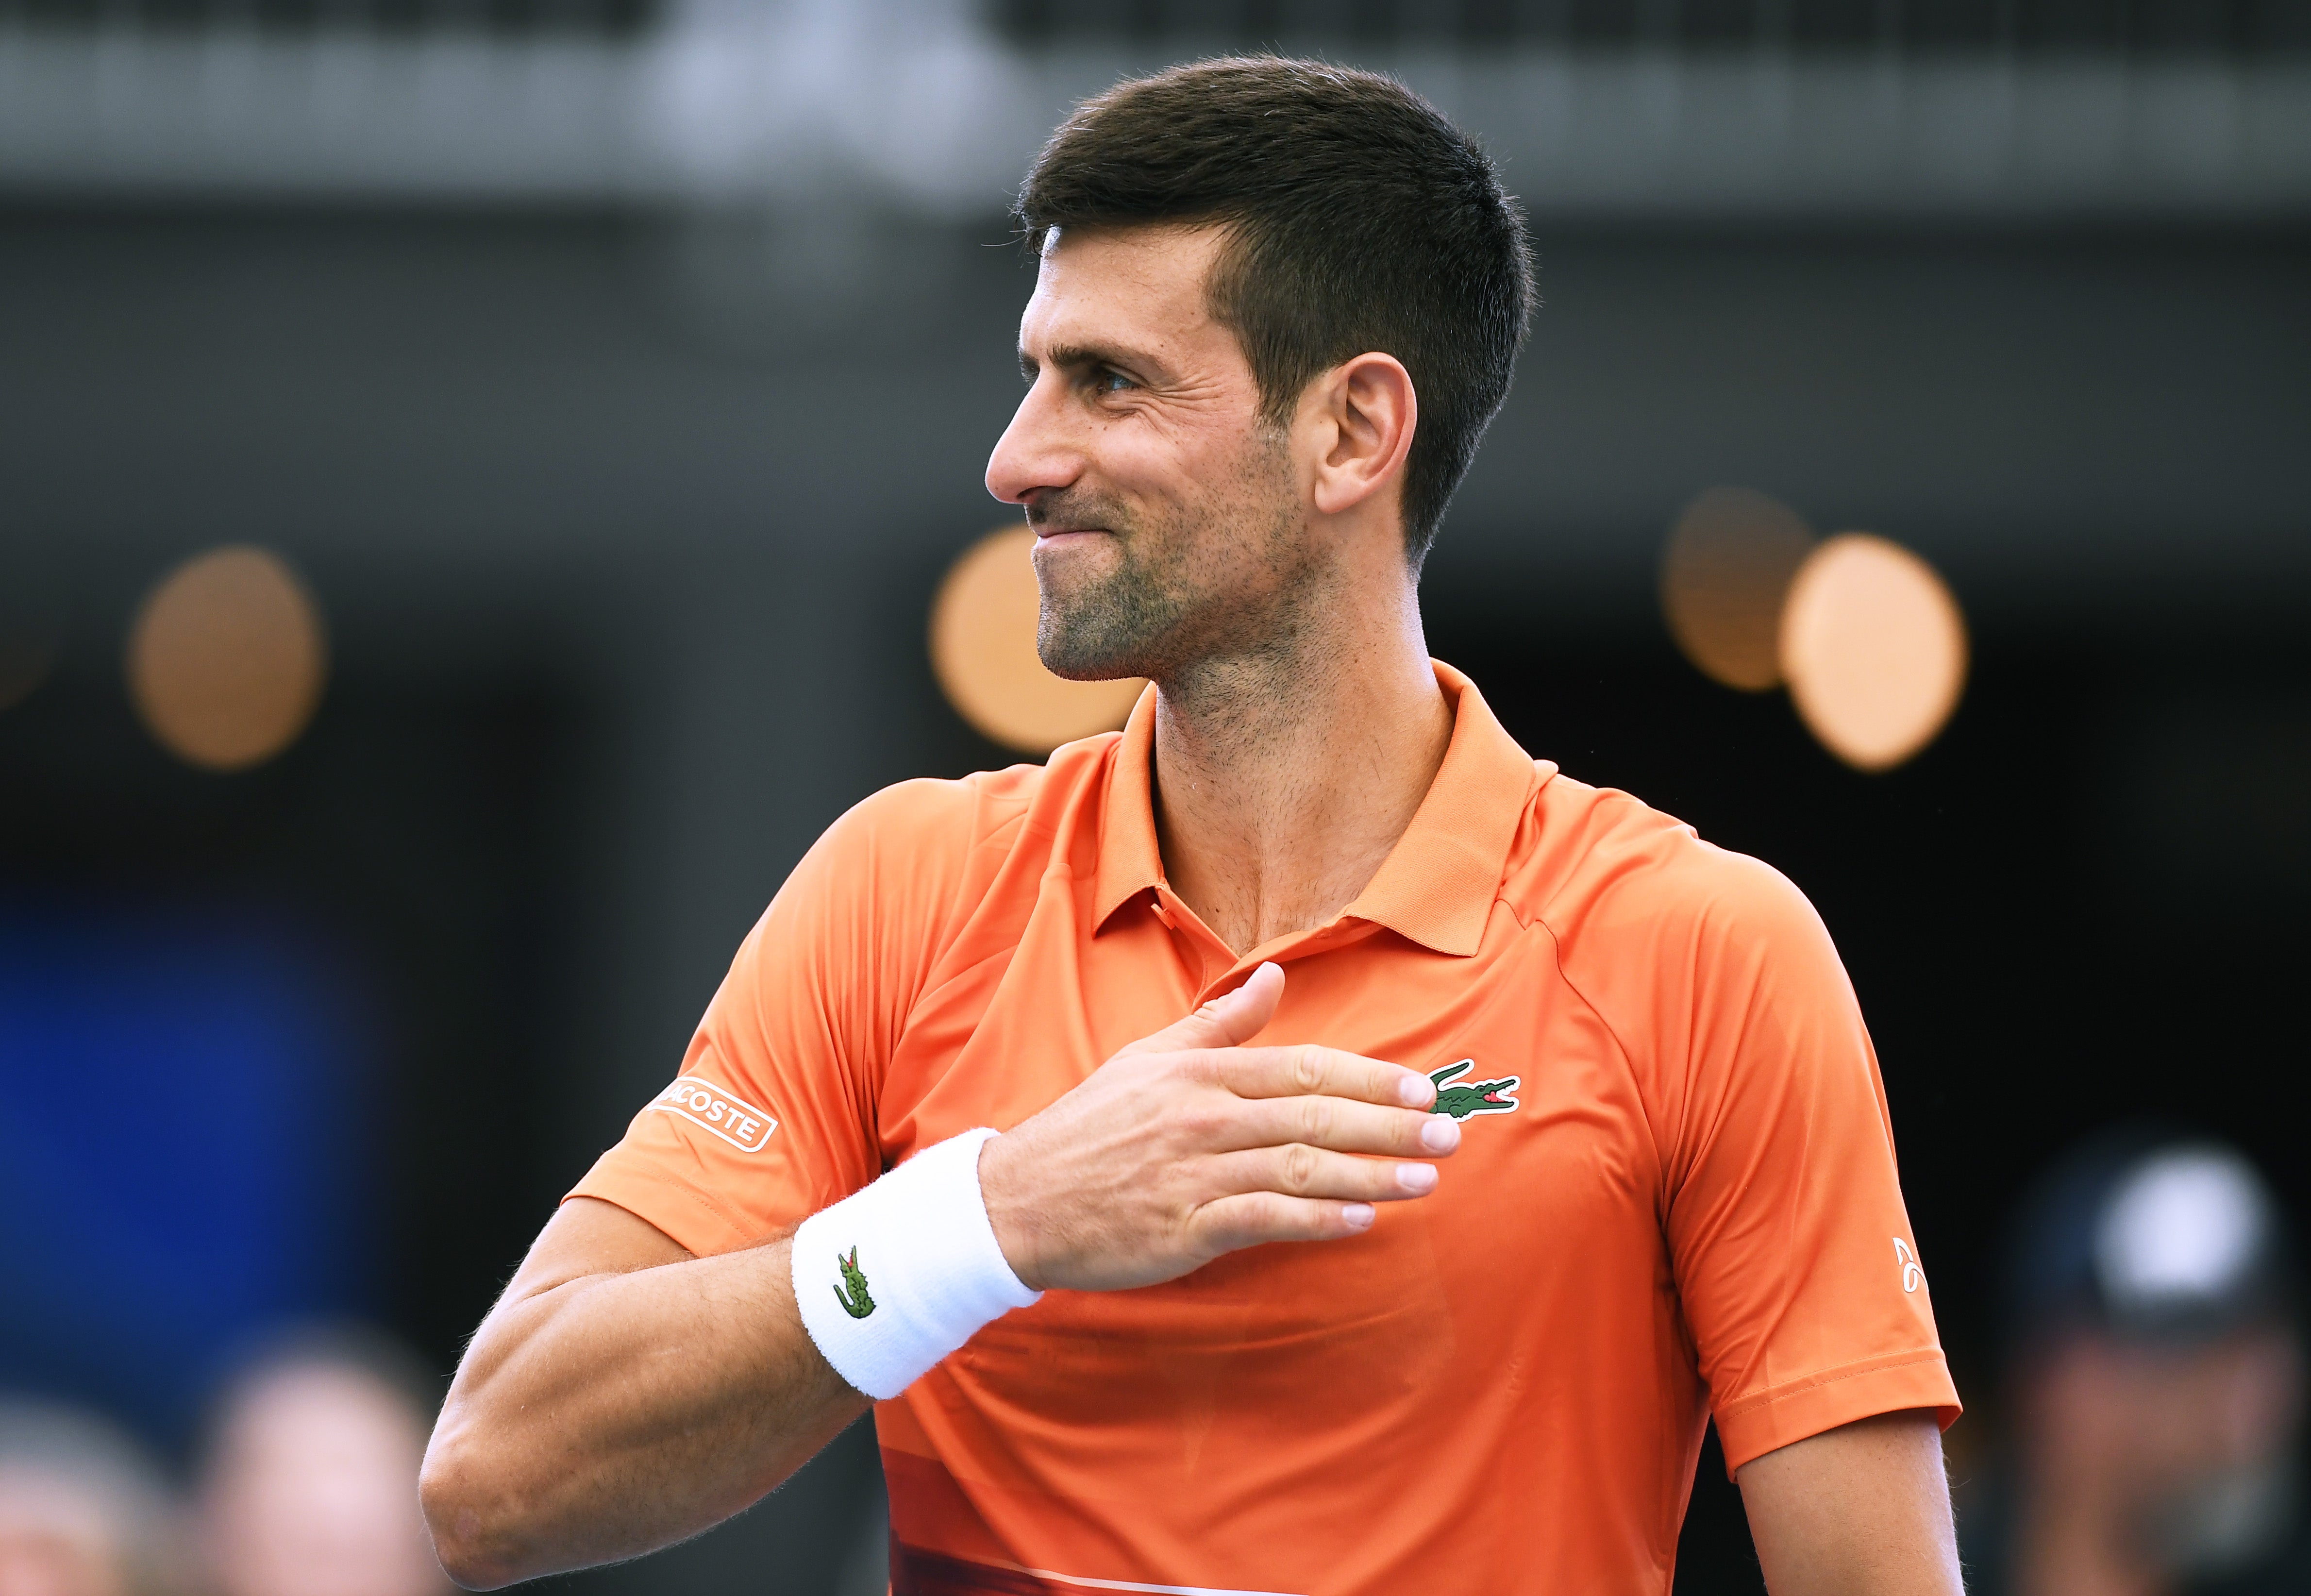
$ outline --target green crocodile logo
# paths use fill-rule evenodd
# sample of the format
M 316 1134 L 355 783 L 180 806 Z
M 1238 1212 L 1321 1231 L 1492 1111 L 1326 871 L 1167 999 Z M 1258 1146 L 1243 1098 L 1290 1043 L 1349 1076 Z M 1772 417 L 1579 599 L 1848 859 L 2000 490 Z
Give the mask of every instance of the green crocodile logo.
M 850 1317 L 862 1320 L 874 1313 L 876 1305 L 868 1291 L 868 1283 L 858 1262 L 858 1248 L 854 1245 L 848 1258 L 837 1254 L 837 1264 L 844 1283 L 833 1288 L 841 1305 Z
M 1431 1112 L 1448 1114 L 1458 1121 L 1477 1114 L 1513 1112 L 1521 1105 L 1510 1093 L 1520 1085 L 1521 1077 L 1514 1076 L 1495 1080 L 1445 1084 L 1473 1067 L 1473 1059 L 1464 1060 L 1433 1073 L 1430 1077 L 1439 1090 Z

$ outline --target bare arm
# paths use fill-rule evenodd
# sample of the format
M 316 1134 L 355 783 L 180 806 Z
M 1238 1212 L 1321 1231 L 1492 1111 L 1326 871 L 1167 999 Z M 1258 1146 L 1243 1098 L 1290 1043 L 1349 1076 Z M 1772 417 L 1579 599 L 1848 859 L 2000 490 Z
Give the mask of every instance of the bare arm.
M 421 1492 L 440 1556 L 458 1582 L 479 1589 L 649 1551 L 695 1533 L 745 1508 L 806 1461 L 868 1405 L 826 1363 L 799 1321 L 786 1239 L 716 1257 L 695 1259 L 658 1229 L 612 1204 L 582 1199 L 564 1203 L 468 1347 L 428 1451 Z M 1418 1198 L 1438 1184 L 1434 1164 L 1458 1146 L 1458 1125 L 1427 1112 L 1435 1092 L 1426 1077 L 1401 1067 L 1320 1048 L 1245 1048 L 1281 1000 L 1283 973 L 1269 964 L 1234 993 L 1118 1054 L 1051 1107 L 981 1148 L 980 1175 L 995 1237 L 1016 1273 L 1034 1288 L 1112 1289 L 1175 1278 L 1228 1251 L 1268 1242 L 1348 1237 L 1372 1226 L 1376 1202 Z
M 786 1240 L 697 1260 L 651 1225 L 612 1204 L 581 1197 L 559 1208 L 467 1350 L 426 1455 L 420 1489 L 443 1565 L 459 1583 L 482 1589 L 654 1549 L 695 1533 L 745 1508 L 791 1473 L 869 1405 L 830 1368 L 804 1331 L 794 1306 Z
M 1760 1562 L 1771 1596 L 1961 1596 L 1962 1585 L 1936 1416 L 1929 1409 L 1888 1414 L 1844 1426 L 1755 1458 L 1737 1474 Z

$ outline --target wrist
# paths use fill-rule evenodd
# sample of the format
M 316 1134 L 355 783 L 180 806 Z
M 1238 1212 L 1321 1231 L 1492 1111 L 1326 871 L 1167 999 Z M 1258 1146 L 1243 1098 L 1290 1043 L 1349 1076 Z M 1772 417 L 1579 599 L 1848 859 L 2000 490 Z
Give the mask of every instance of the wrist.
M 894 1397 L 992 1320 L 1041 1296 L 1014 1272 L 990 1225 L 979 1173 L 980 1155 L 995 1132 L 982 1128 L 926 1148 L 862 1190 L 806 1220 L 796 1233 L 789 1258 L 797 1306 L 804 1327 L 829 1365 L 853 1387 L 879 1400 Z
M 1019 1143 L 1015 1137 L 999 1135 L 987 1138 L 979 1149 L 978 1169 L 983 1201 L 991 1231 L 1007 1264 L 1025 1287 L 1039 1292 L 1048 1289 L 1050 1283 L 1040 1277 L 1036 1214 L 1032 1205 L 1019 1199 L 1017 1190 Z

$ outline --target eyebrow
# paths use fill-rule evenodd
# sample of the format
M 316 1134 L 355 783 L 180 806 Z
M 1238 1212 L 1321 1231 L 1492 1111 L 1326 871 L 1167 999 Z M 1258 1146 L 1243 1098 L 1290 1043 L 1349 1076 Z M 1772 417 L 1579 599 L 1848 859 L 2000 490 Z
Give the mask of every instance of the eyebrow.
M 1110 365 L 1140 371 L 1148 371 L 1154 363 L 1145 357 L 1133 355 L 1112 347 L 1084 344 L 1054 344 L 1049 352 L 1050 363 L 1064 371 L 1100 365 Z M 1017 353 L 1022 377 L 1031 380 L 1038 369 L 1037 363 L 1022 345 Z

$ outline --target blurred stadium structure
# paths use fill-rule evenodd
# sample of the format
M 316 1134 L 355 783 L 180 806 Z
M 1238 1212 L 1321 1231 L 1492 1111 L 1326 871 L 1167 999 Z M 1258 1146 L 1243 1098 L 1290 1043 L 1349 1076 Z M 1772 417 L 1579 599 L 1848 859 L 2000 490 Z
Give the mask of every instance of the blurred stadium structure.
M 2071 1135 L 2138 1109 L 2205 1123 L 2253 1152 L 2298 1215 L 2309 1192 L 2272 1082 L 2296 1067 L 2311 856 L 2311 0 L 0 0 L 0 1254 L 43 1261 L 0 1280 L 0 1382 L 100 1402 L 169 1444 L 243 1319 L 366 1312 L 444 1367 L 550 1205 L 665 1077 L 738 938 L 818 830 L 877 784 L 1006 761 L 943 702 L 924 641 L 940 577 L 994 521 L 979 475 L 1017 393 L 1010 345 L 1028 283 L 1001 214 L 1026 157 L 1075 95 L 1174 58 L 1268 44 L 1396 70 L 1487 138 L 1535 215 L 1545 303 L 1523 370 L 1428 567 L 1430 634 L 1537 754 L 1642 796 L 1787 870 L 1825 911 L 1873 1020 L 1938 1309 L 1969 1396 L 1986 1383 L 1994 1231 L 2034 1163 Z M 1964 606 L 1967 687 L 1949 728 L 1899 771 L 1864 776 L 1830 760 L 1783 704 L 1720 688 L 1677 656 L 1659 609 L 1661 547 L 1682 508 L 1722 486 L 1774 495 L 1823 534 L 1879 532 L 1930 560 Z M 156 745 L 131 703 L 130 628 L 155 587 L 196 555 L 243 545 L 280 554 L 326 639 L 326 684 L 281 695 L 287 751 L 234 773 L 190 769 Z M 869 1452 L 859 1435 L 740 1527 L 585 1589 L 874 1589 Z M 1738 1507 L 1705 1461 L 1685 1587 L 1742 1589 Z M 45 1082 L 103 1069 L 125 1106 L 100 1129 Z M 135 1379 L 95 1371 L 100 1330 L 136 1349 Z M 176 1260 L 141 1299 L 133 1258 Z M 28 1322 L 78 1291 L 87 1320 Z M 222 1270 L 232 1301 L 184 1303 Z
M 2311 13 L 2297 0 L 1421 0 L 1335 4 L 1275 0 L 1115 0 L 1081 6 L 1041 0 L 185 0 L 18 1 L 0 20 L 0 180 L 24 191 L 639 206 L 803 200 L 961 217 L 980 214 L 1070 101 L 1152 56 L 1261 46 L 1348 51 L 1399 69 L 1489 137 L 1535 209 L 1616 214 L 2257 215 L 2311 199 Z

